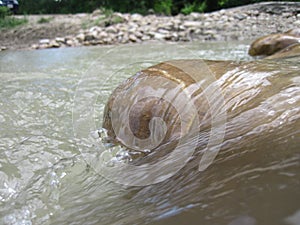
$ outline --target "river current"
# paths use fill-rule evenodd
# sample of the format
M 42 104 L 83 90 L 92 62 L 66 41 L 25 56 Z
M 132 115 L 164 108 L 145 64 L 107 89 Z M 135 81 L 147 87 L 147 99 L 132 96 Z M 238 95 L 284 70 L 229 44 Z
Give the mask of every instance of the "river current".
M 300 224 L 300 155 L 299 98 L 291 98 L 291 104 L 297 104 L 297 121 L 293 123 L 293 129 L 283 131 L 248 145 L 240 147 L 237 141 L 233 148 L 220 153 L 213 164 L 206 170 L 201 172 L 188 165 L 171 178 L 158 183 L 142 186 L 134 186 L 119 184 L 105 178 L 86 162 L 82 149 L 83 144 L 90 154 L 99 150 L 92 144 L 82 143 L 79 133 L 87 128 L 91 133 L 101 128 L 104 107 L 111 92 L 121 82 L 139 70 L 166 60 L 179 59 L 205 59 L 247 61 L 252 60 L 247 54 L 249 43 L 245 42 L 219 43 L 195 43 L 181 44 L 149 43 L 148 44 L 39 50 L 35 51 L 0 51 L 0 224 L 99 224 L 103 225 L 118 224 L 182 224 L 233 225 L 278 224 L 295 225 Z M 87 115 L 91 117 L 93 123 L 77 123 Z M 81 115 L 77 114 L 77 108 L 84 108 Z M 294 79 L 299 89 L 299 76 Z M 293 62 L 293 66 L 300 70 L 299 64 Z M 91 99 L 91 102 L 82 102 L 82 99 Z M 273 145 L 275 139 L 279 144 Z

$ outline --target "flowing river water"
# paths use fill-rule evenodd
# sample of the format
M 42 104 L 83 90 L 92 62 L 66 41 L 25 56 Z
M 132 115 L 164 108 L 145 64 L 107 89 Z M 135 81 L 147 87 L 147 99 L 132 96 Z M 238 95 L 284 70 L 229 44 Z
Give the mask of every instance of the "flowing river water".
M 245 61 L 252 60 L 247 55 L 248 43 L 244 42 L 234 43 L 199 43 L 177 44 L 154 43 L 138 45 L 129 45 L 40 50 L 36 51 L 12 51 L 0 52 L 0 196 L 0 224 L 118 224 L 183 224 L 234 225 L 277 224 L 300 225 L 300 157 L 299 96 L 291 96 L 289 104 L 294 107 L 296 113 L 289 129 L 280 130 L 274 135 L 263 138 L 256 142 L 250 139 L 249 145 L 240 145 L 238 140 L 244 141 L 242 136 L 236 138 L 232 148 L 220 153 L 209 168 L 201 172 L 195 170 L 193 164 L 189 164 L 172 177 L 159 183 L 142 186 L 126 186 L 109 180 L 99 174 L 87 163 L 80 147 L 82 143 L 78 131 L 87 129 L 93 132 L 101 127 L 104 107 L 111 92 L 121 82 L 139 70 L 163 61 L 174 59 L 208 59 Z M 93 125 L 82 123 L 78 128 L 77 123 L 85 115 L 77 115 L 76 109 L 84 106 L 92 117 Z M 299 92 L 299 77 L 288 78 L 295 83 L 295 90 Z M 91 144 L 84 146 L 92 153 L 100 150 Z M 298 62 L 292 62 L 291 67 L 299 71 L 300 67 Z M 80 99 L 92 99 L 91 103 L 81 102 Z M 276 145 L 272 144 L 275 139 Z

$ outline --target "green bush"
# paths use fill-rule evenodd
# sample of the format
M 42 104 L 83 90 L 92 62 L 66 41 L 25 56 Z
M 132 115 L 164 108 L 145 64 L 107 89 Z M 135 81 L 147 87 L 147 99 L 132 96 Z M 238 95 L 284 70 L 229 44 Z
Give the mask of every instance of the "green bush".
M 10 15 L 10 12 L 8 8 L 6 7 L 2 7 L 4 6 L 0 7 L 0 19 L 3 19 L 9 15 Z
M 40 24 L 46 23 L 49 23 L 51 20 L 51 18 L 46 18 L 42 17 L 36 22 Z
M 171 15 L 172 3 L 173 5 L 172 0 L 160 0 L 162 1 L 157 0 L 156 2 L 155 0 L 154 7 L 154 11 L 157 13 L 167 15 Z
M 82 24 L 82 28 L 85 29 L 95 26 L 108 26 L 124 22 L 124 19 L 116 14 L 114 14 L 113 10 L 109 9 L 106 9 L 102 7 L 98 10 L 100 10 L 100 15 L 95 19 L 91 19 L 85 20 Z
M 183 8 L 181 9 L 181 13 L 185 14 L 186 15 L 187 15 L 193 12 L 204 12 L 206 10 L 207 6 L 206 7 L 206 2 L 199 3 L 195 2 L 191 3 L 193 4 L 189 3 L 185 4 Z
M 13 28 L 17 26 L 23 25 L 24 24 L 28 22 L 28 20 L 24 18 L 25 19 L 19 19 L 11 17 L 7 17 L 3 19 L 0 19 L 0 30 L 2 29 Z
M 186 3 L 182 9 L 181 8 L 181 13 L 184 13 L 182 14 L 187 15 L 195 11 L 195 5 L 193 4 L 187 3 L 187 5 Z
M 20 19 L 16 18 L 12 16 L 10 10 L 6 7 L 0 7 L 0 31 L 1 29 L 12 28 L 21 25 L 28 22 L 26 18 Z

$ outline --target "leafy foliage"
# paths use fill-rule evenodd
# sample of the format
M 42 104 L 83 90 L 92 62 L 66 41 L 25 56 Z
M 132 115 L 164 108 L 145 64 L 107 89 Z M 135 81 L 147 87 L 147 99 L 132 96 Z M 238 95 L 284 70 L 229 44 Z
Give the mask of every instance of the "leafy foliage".
M 101 8 L 100 11 L 101 15 L 97 16 L 97 19 L 89 19 L 83 22 L 82 27 L 84 29 L 86 29 L 95 26 L 109 26 L 115 24 L 124 22 L 124 19 L 118 15 L 113 13 L 113 11 L 109 9 Z
M 189 3 L 185 4 L 183 8 L 181 9 L 181 13 L 185 14 L 186 15 L 187 15 L 193 12 L 204 12 L 206 10 L 207 6 L 206 2 L 205 1 L 200 3 L 199 4 L 196 0 L 195 2 L 191 3 L 193 4 Z
M 154 11 L 157 13 L 168 15 L 171 15 L 172 3 L 173 5 L 172 0 L 164 0 L 162 1 L 156 0 L 154 4 Z
M 0 7 L 0 30 L 3 29 L 12 28 L 21 25 L 28 22 L 26 18 L 21 19 L 13 17 L 11 14 L 10 10 L 6 7 Z
M 3 19 L 9 15 L 10 15 L 9 9 L 6 7 L 0 7 L 0 19 Z
M 49 23 L 51 20 L 51 18 L 45 18 L 43 17 L 41 18 L 36 22 L 40 24 L 46 23 Z

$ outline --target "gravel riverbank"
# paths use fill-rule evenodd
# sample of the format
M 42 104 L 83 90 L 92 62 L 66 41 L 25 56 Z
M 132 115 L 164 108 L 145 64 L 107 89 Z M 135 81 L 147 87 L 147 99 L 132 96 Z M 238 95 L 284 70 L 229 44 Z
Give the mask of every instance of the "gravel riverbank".
M 0 49 L 36 49 L 66 47 L 115 44 L 132 43 L 137 43 L 149 41 L 167 41 L 171 42 L 198 41 L 222 41 L 245 40 L 252 40 L 256 38 L 267 34 L 274 33 L 283 32 L 293 28 L 300 27 L 300 3 L 276 2 L 267 2 L 223 10 L 210 13 L 193 13 L 189 15 L 166 16 L 130 14 L 114 13 L 106 17 L 99 9 L 90 14 L 62 15 L 36 15 L 28 16 L 29 23 L 22 27 L 16 28 L 12 30 L 2 30 L 0 34 Z

